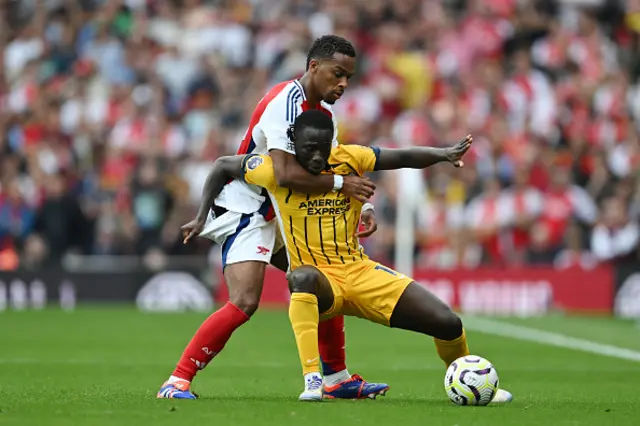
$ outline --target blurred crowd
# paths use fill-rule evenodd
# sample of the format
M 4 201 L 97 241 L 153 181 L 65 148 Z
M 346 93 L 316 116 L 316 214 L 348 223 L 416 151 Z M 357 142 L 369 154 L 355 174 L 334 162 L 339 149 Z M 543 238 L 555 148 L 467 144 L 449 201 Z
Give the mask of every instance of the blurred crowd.
M 418 264 L 441 268 L 459 266 L 535 264 L 591 267 L 602 261 L 638 257 L 640 205 L 640 1 L 550 0 L 24 0 L 0 2 L 0 269 L 58 261 L 67 253 L 127 255 L 157 253 L 182 255 L 208 251 L 206 242 L 182 246 L 179 226 L 193 217 L 206 175 L 216 157 L 236 152 L 254 106 L 272 84 L 303 75 L 307 50 L 316 37 L 333 32 L 352 40 L 358 52 L 358 71 L 342 99 L 336 103 L 340 142 L 382 146 L 433 145 L 453 142 L 471 132 L 475 143 L 463 170 L 441 165 L 425 171 L 426 192 L 416 195 L 421 204 L 417 214 L 416 257 Z M 362 243 L 377 260 L 393 260 L 398 173 L 375 175 L 379 187 L 374 199 L 380 231 Z

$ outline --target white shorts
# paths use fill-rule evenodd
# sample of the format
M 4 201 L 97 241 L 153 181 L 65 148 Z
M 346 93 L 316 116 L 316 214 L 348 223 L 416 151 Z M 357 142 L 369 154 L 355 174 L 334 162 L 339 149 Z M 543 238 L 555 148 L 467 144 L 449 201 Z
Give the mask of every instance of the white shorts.
M 211 210 L 203 229 L 199 236 L 211 239 L 222 246 L 222 262 L 223 268 L 230 264 L 248 261 L 255 261 L 270 263 L 275 245 L 277 229 L 276 220 L 266 221 L 263 215 L 259 213 L 246 214 L 228 211 L 216 218 Z

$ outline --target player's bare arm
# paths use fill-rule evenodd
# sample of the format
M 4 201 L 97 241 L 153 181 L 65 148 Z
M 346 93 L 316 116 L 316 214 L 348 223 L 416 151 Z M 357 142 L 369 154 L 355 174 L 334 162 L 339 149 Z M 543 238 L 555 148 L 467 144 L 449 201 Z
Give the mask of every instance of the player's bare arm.
M 204 227 L 209 210 L 229 179 L 242 178 L 242 162 L 246 155 L 237 155 L 235 156 L 227 156 L 218 158 L 215 162 L 210 172 L 207 177 L 203 188 L 201 202 L 195 219 L 181 227 L 185 244 L 193 237 L 199 234 Z
M 299 163 L 294 155 L 281 150 L 273 149 L 269 153 L 273 161 L 275 176 L 279 186 L 287 188 L 297 192 L 308 193 L 323 193 L 333 191 L 336 187 L 335 179 L 333 175 L 314 175 L 306 171 Z M 343 179 L 341 190 L 345 195 L 353 197 L 365 203 L 373 194 L 375 189 L 375 184 L 365 177 L 353 176 L 344 176 Z
M 464 164 L 462 158 L 471 146 L 473 139 L 471 135 L 467 136 L 451 147 L 442 148 L 430 147 L 415 147 L 395 149 L 380 149 L 380 153 L 376 165 L 376 170 L 391 170 L 405 168 L 423 169 L 441 162 L 448 162 L 452 164 L 456 167 L 463 167 Z

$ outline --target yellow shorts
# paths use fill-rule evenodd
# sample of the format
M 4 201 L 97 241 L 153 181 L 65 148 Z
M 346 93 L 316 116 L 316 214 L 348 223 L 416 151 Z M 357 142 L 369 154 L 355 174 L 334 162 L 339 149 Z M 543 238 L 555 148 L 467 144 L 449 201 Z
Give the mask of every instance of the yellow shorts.
M 323 273 L 330 283 L 334 296 L 334 302 L 331 308 L 321 315 L 321 320 L 330 318 L 340 314 L 358 317 L 389 326 L 391 317 L 399 299 L 407 287 L 414 280 L 369 259 L 367 259 L 344 265 L 316 266 L 318 270 Z

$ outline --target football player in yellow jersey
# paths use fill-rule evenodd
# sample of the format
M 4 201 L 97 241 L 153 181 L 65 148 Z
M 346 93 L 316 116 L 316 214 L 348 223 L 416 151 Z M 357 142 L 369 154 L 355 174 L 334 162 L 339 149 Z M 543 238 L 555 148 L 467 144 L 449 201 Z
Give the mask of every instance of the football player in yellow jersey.
M 245 155 L 218 159 L 210 176 L 222 183 L 229 178 L 238 178 L 267 189 L 274 205 L 289 261 L 288 283 L 292 294 L 289 313 L 298 348 L 306 387 L 299 400 L 319 401 L 331 394 L 331 389 L 323 388 L 318 345 L 318 325 L 320 321 L 341 314 L 355 316 L 388 326 L 417 332 L 433 336 L 438 354 L 447 366 L 459 357 L 469 354 L 465 333 L 460 318 L 441 300 L 411 279 L 368 258 L 355 236 L 362 203 L 339 192 L 314 195 L 295 192 L 277 185 L 272 161 L 268 155 Z M 449 162 L 458 167 L 463 166 L 462 157 L 471 146 L 472 138 L 468 136 L 450 148 L 413 147 L 402 149 L 384 149 L 342 144 L 332 150 L 333 122 L 327 115 L 317 110 L 309 110 L 298 116 L 288 136 L 295 142 L 296 159 L 311 174 L 362 175 L 370 171 L 406 168 L 425 168 L 440 162 Z M 513 398 L 508 391 L 498 390 L 492 402 L 508 402 Z

